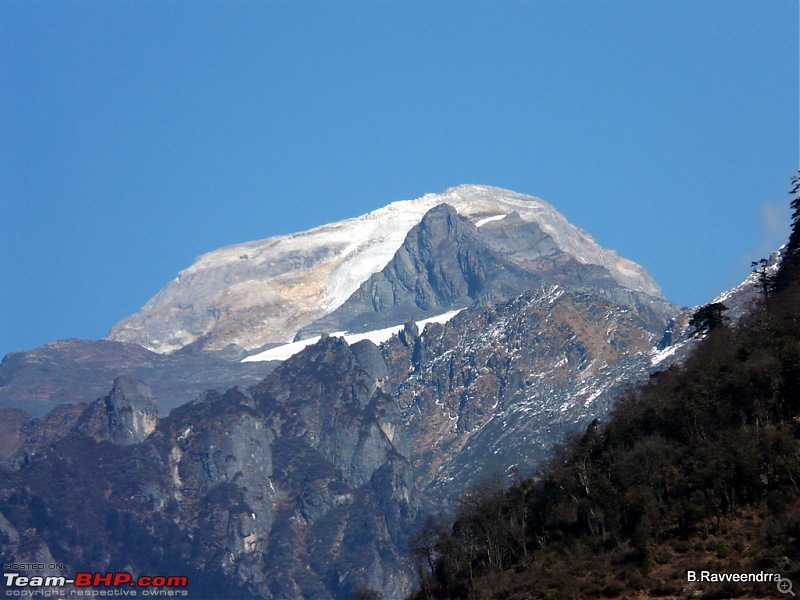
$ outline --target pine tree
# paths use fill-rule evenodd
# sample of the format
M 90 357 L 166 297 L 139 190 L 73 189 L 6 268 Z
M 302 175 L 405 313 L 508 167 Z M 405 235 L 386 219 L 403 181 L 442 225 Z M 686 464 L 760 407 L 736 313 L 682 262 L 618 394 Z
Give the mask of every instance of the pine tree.
M 731 320 L 723 314 L 729 309 L 724 303 L 710 303 L 697 310 L 689 321 L 689 325 L 694 328 L 694 335 L 702 334 L 710 331 L 725 325 Z
M 779 292 L 787 288 L 790 282 L 797 279 L 800 274 L 800 171 L 792 177 L 790 193 L 792 196 L 790 206 L 792 210 L 792 222 L 791 231 L 781 263 L 774 280 L 774 291 Z

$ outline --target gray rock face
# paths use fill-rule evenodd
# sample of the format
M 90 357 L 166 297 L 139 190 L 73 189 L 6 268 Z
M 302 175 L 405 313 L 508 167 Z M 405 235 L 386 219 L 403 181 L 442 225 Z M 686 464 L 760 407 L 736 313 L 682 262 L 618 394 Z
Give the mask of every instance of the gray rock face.
M 142 310 L 114 326 L 108 339 L 135 343 L 159 353 L 169 353 L 188 346 L 206 350 L 220 350 L 232 344 L 249 351 L 268 345 L 289 341 L 301 330 L 339 308 L 371 275 L 380 272 L 396 254 L 410 230 L 434 207 L 447 203 L 478 228 L 490 249 L 504 253 L 507 260 L 530 272 L 524 263 L 551 256 L 556 262 L 563 253 L 578 264 L 596 267 L 618 287 L 661 299 L 661 290 L 642 267 L 617 255 L 614 251 L 602 248 L 590 236 L 564 219 L 552 206 L 536 198 L 488 186 L 464 185 L 414 200 L 395 202 L 368 214 L 304 232 L 226 247 L 203 255 L 152 298 Z M 460 292 L 455 280 L 430 272 L 430 289 L 420 289 L 418 300 L 422 306 Z M 387 285 L 380 287 L 380 303 L 391 297 Z M 508 239 L 489 240 L 495 235 Z M 465 274 L 470 265 L 462 265 Z M 446 283 L 456 285 L 448 290 Z
M 538 285 L 538 277 L 519 268 L 488 247 L 473 224 L 449 205 L 443 204 L 430 210 L 408 234 L 402 246 L 383 270 L 369 277 L 341 307 L 297 334 L 302 338 L 328 331 L 366 331 L 387 324 L 401 323 L 410 318 L 419 318 L 444 312 L 455 307 L 464 307 L 480 299 L 501 299 Z
M 313 347 L 283 364 L 251 392 L 257 407 L 273 431 L 271 487 L 275 490 L 274 520 L 265 545 L 264 563 L 278 566 L 258 590 L 267 597 L 339 597 L 358 582 L 367 583 L 391 597 L 403 597 L 412 579 L 404 558 L 405 532 L 415 512 L 412 502 L 413 482 L 409 460 L 409 440 L 402 427 L 399 410 L 390 394 L 389 370 L 378 347 L 366 340 L 350 347 L 340 338 L 326 337 Z
M 249 392 L 241 388 L 232 388 L 222 396 L 211 392 L 165 421 L 156 435 L 155 443 L 160 447 L 169 467 L 174 498 L 180 503 L 183 524 L 212 546 L 225 547 L 227 551 L 214 557 L 222 571 L 238 582 L 261 585 L 266 579 L 261 563 L 273 524 L 277 493 L 271 482 L 273 471 L 272 447 L 275 436 Z
M 650 327 L 661 328 L 679 309 L 662 298 L 621 286 L 606 267 L 578 262 L 573 256 L 559 249 L 552 236 L 544 232 L 538 223 L 525 221 L 515 212 L 501 219 L 483 224 L 479 229 L 447 204 L 432 208 L 408 234 L 402 246 L 383 270 L 369 277 L 341 307 L 298 332 L 297 340 L 330 331 L 362 332 L 465 307 L 477 302 L 490 303 L 514 297 L 526 290 L 552 284 L 605 297 L 614 304 L 634 309 L 647 319 Z
M 121 376 L 115 380 L 111 391 L 104 401 L 107 416 L 110 441 L 120 445 L 128 445 L 142 442 L 155 428 L 158 417 L 158 408 L 148 385 L 142 381 L 126 376 Z
M 59 406 L 46 416 L 41 423 L 34 421 L 36 432 L 42 431 L 42 426 L 52 421 L 54 415 L 63 415 L 56 434 L 51 434 L 42 440 L 37 440 L 35 435 L 26 442 L 23 449 L 29 454 L 45 444 L 63 436 L 73 428 L 96 441 L 104 440 L 122 446 L 141 443 L 155 428 L 158 421 L 158 408 L 149 386 L 144 382 L 128 376 L 120 376 L 115 379 L 111 390 L 106 396 L 88 404 L 82 403 L 78 405 L 65 404 Z
M 546 257 L 552 257 L 564 253 L 558 246 L 552 236 L 544 232 L 538 223 L 523 220 L 518 212 L 514 211 L 502 219 L 485 223 L 481 228 L 482 236 L 488 246 L 516 264 L 529 267 Z
M 388 455 L 396 454 L 408 458 L 408 440 L 401 430 L 399 413 L 390 394 L 388 369 L 378 348 L 367 340 L 350 347 L 340 338 L 328 338 L 320 341 L 311 352 L 300 354 L 297 361 L 289 361 L 276 370 L 279 374 L 266 380 L 254 388 L 254 396 L 261 399 L 263 409 L 272 412 L 279 411 L 281 416 L 281 432 L 301 440 L 341 472 L 347 484 L 357 488 L 370 480 L 374 474 L 385 462 Z M 311 364 L 299 357 L 314 356 Z
M 51 342 L 29 351 L 11 353 L 0 362 L 0 407 L 17 407 L 36 417 L 42 417 L 58 404 L 90 402 L 107 394 L 112 381 L 118 376 L 126 375 L 148 382 L 162 414 L 196 398 L 209 387 L 224 390 L 235 385 L 254 385 L 275 367 L 270 363 L 241 363 L 236 358 L 223 358 L 220 353 L 183 351 L 167 356 L 148 351 L 134 344 L 108 341 L 71 339 Z

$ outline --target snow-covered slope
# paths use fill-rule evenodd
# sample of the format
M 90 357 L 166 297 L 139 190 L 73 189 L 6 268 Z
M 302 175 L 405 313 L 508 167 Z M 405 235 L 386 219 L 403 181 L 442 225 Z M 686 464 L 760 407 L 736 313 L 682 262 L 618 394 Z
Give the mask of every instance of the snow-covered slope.
M 643 268 L 598 245 L 589 235 L 572 225 L 549 204 L 536 198 L 487 186 L 463 185 L 438 194 L 428 194 L 419 199 L 395 202 L 363 216 L 315 228 L 308 231 L 225 247 L 201 256 L 146 304 L 141 311 L 117 323 L 107 339 L 136 343 L 155 352 L 168 353 L 194 343 L 205 349 L 221 349 L 232 344 L 251 350 L 270 344 L 292 341 L 296 332 L 342 305 L 369 276 L 385 267 L 402 244 L 408 231 L 433 207 L 446 203 L 479 226 L 515 212 L 525 221 L 536 222 L 545 233 L 551 236 L 559 249 L 582 263 L 604 266 L 619 284 L 626 288 L 661 298 L 660 289 Z
M 322 336 L 315 336 L 309 338 L 281 345 L 244 358 L 241 362 L 283 361 L 298 353 L 307 347 L 318 342 Z M 328 334 L 333 337 L 343 337 L 347 343 L 351 345 L 367 339 L 377 345 L 388 341 L 393 335 L 397 334 L 405 327 L 404 323 L 377 330 L 362 333 L 336 332 Z M 421 320 L 416 322 L 419 331 L 424 331 L 426 325 L 433 323 L 441 324 L 445 323 L 462 311 L 454 310 L 437 316 Z

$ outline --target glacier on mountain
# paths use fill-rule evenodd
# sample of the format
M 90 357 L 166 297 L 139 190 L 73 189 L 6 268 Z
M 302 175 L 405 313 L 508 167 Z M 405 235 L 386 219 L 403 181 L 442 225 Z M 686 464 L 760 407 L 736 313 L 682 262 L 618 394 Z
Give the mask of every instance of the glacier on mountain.
M 386 266 L 404 242 L 406 235 L 430 209 L 441 204 L 450 204 L 463 216 L 481 227 L 515 213 L 524 221 L 537 223 L 559 249 L 581 263 L 602 266 L 624 288 L 662 299 L 661 291 L 643 268 L 598 245 L 592 237 L 571 224 L 550 205 L 540 199 L 488 186 L 462 185 L 438 194 L 428 194 L 418 199 L 395 202 L 362 216 L 322 226 L 303 232 L 229 246 L 203 255 L 168 284 L 137 313 L 121 321 L 111 329 L 108 339 L 135 343 L 155 352 L 169 353 L 190 345 L 207 350 L 221 350 L 231 345 L 251 351 L 271 344 L 292 342 L 297 332 L 341 306 L 366 279 Z

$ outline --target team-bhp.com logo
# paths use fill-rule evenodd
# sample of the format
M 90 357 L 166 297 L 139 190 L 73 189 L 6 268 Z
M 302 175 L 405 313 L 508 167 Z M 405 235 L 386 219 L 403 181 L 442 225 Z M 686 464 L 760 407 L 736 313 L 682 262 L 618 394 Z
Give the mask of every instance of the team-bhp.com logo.
M 130 573 L 124 572 L 96 573 L 84 572 L 77 572 L 73 578 L 67 578 L 63 576 L 28 576 L 17 573 L 3 573 L 6 589 L 19 588 L 63 588 L 67 586 L 78 588 L 139 588 L 143 596 L 157 596 L 164 595 L 164 590 L 185 590 L 188 586 L 188 578 L 184 576 L 142 576 L 134 578 Z M 98 595 L 88 593 L 88 589 L 82 594 L 80 590 L 72 590 L 79 593 L 73 595 Z M 179 595 L 173 591 L 170 596 Z

